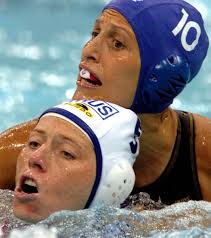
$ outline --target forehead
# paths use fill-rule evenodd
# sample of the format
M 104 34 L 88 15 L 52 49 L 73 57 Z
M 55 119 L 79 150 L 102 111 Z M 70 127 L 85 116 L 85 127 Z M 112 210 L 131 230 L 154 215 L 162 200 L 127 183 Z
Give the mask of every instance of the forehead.
M 130 34 L 134 35 L 132 28 L 128 22 L 125 18 L 125 17 L 120 14 L 120 13 L 115 10 L 111 9 L 106 9 L 106 10 L 102 12 L 102 13 L 96 20 L 96 25 L 105 24 L 109 24 L 113 27 L 117 28 L 121 28 L 125 30 Z
M 37 125 L 34 130 L 46 136 L 52 137 L 57 136 L 59 136 L 65 138 L 70 139 L 78 144 L 83 143 L 83 145 L 86 144 L 90 144 L 91 146 L 91 142 L 87 135 L 75 124 L 66 120 L 65 119 L 49 115 L 46 115 L 40 119 Z

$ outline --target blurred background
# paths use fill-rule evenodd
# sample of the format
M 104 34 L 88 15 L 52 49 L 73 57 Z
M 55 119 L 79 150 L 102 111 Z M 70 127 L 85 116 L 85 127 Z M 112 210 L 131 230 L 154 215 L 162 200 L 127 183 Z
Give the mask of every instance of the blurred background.
M 36 117 L 45 109 L 67 99 L 71 98 L 76 86 L 76 81 L 82 48 L 85 42 L 89 39 L 95 19 L 100 13 L 104 4 L 108 1 L 104 0 L 21 0 L 0 0 L 0 109 L 0 132 L 12 126 L 22 122 Z M 211 117 L 211 49 L 209 49 L 208 56 L 199 74 L 173 103 L 174 108 L 186 110 L 199 113 L 206 116 Z M 200 10 L 204 18 L 209 37 L 211 40 L 211 10 L 211 0 L 188 0 Z

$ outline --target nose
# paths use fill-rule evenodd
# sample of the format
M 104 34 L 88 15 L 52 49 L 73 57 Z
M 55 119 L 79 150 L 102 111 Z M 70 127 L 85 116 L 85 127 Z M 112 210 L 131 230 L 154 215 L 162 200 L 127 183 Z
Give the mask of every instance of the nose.
M 102 37 L 99 35 L 97 36 L 86 43 L 83 49 L 82 54 L 82 60 L 89 62 L 94 62 L 98 63 L 100 59 L 101 53 L 101 49 L 103 45 Z
M 47 161 L 48 153 L 47 146 L 44 144 L 39 147 L 39 148 L 32 152 L 30 156 L 28 161 L 29 165 L 29 167 L 38 170 L 36 171 L 45 172 L 47 169 Z

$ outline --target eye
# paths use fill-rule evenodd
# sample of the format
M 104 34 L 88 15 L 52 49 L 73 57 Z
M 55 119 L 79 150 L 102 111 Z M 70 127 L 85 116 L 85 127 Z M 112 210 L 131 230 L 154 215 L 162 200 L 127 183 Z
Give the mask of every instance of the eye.
M 121 49 L 125 48 L 124 44 L 118 40 L 114 40 L 113 44 L 114 42 L 114 47 L 117 49 Z
M 64 158 L 70 160 L 76 159 L 75 158 L 75 156 L 71 153 L 67 151 L 63 151 L 61 152 Z
M 96 31 L 93 31 L 91 34 L 93 40 L 96 36 L 97 37 L 98 34 L 100 34 Z
M 28 146 L 32 149 L 36 149 L 40 147 L 40 144 L 36 141 L 32 140 L 28 142 Z

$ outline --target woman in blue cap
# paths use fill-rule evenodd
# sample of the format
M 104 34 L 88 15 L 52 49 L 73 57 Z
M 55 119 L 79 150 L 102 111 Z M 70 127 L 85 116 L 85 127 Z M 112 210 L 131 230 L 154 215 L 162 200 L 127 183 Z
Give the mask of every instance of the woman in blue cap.
M 181 200 L 193 199 L 198 200 L 202 199 L 211 201 L 211 193 L 209 186 L 211 179 L 211 136 L 211 120 L 198 115 L 184 112 L 177 112 L 169 107 L 173 100 L 196 75 L 200 69 L 207 52 L 209 43 L 202 18 L 199 12 L 187 2 L 180 0 L 113 0 L 105 6 L 101 15 L 96 21 L 91 39 L 83 49 L 76 91 L 73 99 L 98 98 L 118 104 L 126 108 L 130 108 L 138 114 L 142 120 L 143 132 L 141 151 L 135 166 L 136 178 L 136 187 L 133 192 L 144 191 L 149 193 L 154 200 L 159 199 L 168 204 Z M 1 138 L 2 143 L 1 158 L 8 157 L 15 164 L 18 151 L 17 147 L 7 148 L 8 142 L 16 145 L 25 141 L 25 137 L 34 123 L 28 123 L 4 133 Z M 13 165 L 8 173 L 8 180 L 2 178 L 2 186 L 12 185 Z

